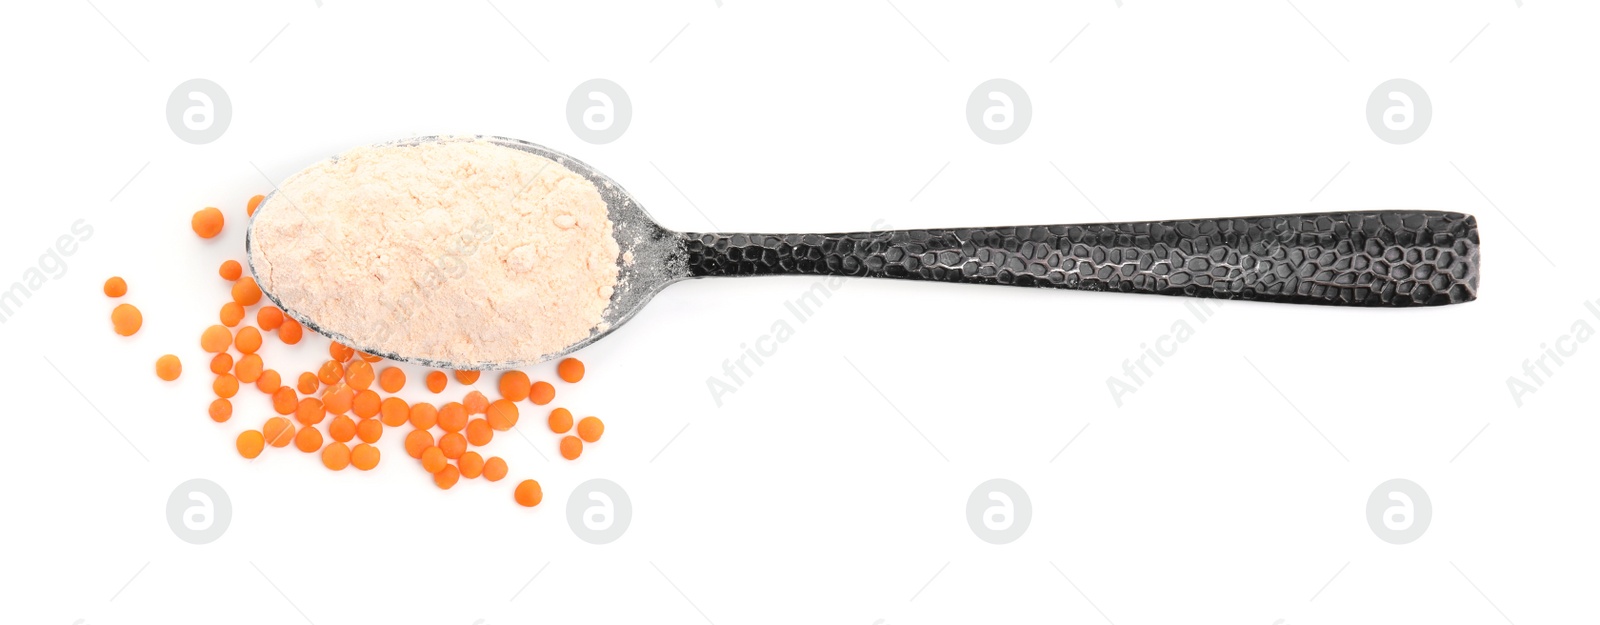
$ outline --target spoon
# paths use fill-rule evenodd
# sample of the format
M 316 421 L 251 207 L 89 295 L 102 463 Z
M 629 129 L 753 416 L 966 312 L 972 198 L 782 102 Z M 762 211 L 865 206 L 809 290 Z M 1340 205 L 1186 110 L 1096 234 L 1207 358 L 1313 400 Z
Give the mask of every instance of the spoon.
M 602 324 L 563 350 L 502 362 L 448 362 L 398 353 L 384 345 L 358 344 L 337 329 L 326 327 L 286 306 L 270 291 L 264 295 L 302 325 L 346 345 L 381 357 L 444 369 L 512 369 L 564 356 L 599 340 L 632 318 L 653 296 L 672 283 L 691 278 L 772 275 L 831 275 L 1185 296 L 1286 303 L 1368 307 L 1409 307 L 1464 303 L 1477 298 L 1479 241 L 1475 217 L 1461 213 L 1415 210 L 1339 212 L 1135 222 L 809 234 L 698 233 L 672 231 L 657 224 L 625 189 L 600 172 L 566 154 L 532 143 L 500 137 L 480 137 L 487 142 L 549 158 L 593 182 L 605 202 L 618 246 L 633 262 L 623 263 Z M 245 249 L 254 275 L 253 228 L 248 227 Z M 258 208 L 250 223 L 273 206 L 273 192 Z M 398 141 L 402 145 L 438 141 L 437 136 Z

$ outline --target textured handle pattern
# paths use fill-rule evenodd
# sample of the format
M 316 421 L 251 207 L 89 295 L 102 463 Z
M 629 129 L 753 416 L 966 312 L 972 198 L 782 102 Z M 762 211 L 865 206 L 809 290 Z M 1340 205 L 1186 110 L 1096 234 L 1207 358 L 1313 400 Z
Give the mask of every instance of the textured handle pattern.
M 1471 301 L 1477 296 L 1479 243 L 1475 218 L 1467 214 L 1427 211 L 1373 211 L 1123 223 L 970 228 L 824 234 L 684 234 L 690 271 L 693 276 L 739 276 L 785 274 L 819 274 L 1161 294 L 1323 305 L 1386 306 L 1441 305 Z

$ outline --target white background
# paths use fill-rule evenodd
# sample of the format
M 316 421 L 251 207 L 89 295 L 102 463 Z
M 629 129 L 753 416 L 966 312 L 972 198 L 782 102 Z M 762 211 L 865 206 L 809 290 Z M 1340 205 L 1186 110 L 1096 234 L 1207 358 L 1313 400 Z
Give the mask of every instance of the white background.
M 1566 333 L 1600 294 L 1594 276 L 1597 6 L 1575 2 L 1078 2 L 1069 7 L 1025 3 L 751 2 L 166 2 L 15 2 L 0 11 L 6 126 L 0 287 L 10 287 L 80 218 L 95 232 L 0 330 L 6 413 L 0 599 L 10 621 L 42 623 L 648 622 L 932 622 L 1524 623 L 1594 621 L 1597 568 L 1593 385 L 1600 347 L 1581 345 L 1519 408 L 1506 383 Z M 815 279 L 708 280 L 672 286 L 614 335 L 582 352 L 590 377 L 559 390 L 558 404 L 607 419 L 607 436 L 576 462 L 562 462 L 534 410 L 488 448 L 510 461 L 511 479 L 438 491 L 389 431 L 377 471 L 332 473 L 290 447 L 247 464 L 232 439 L 270 414 L 267 398 L 245 389 L 228 424 L 206 419 L 210 378 L 196 338 L 228 296 L 215 266 L 242 253 L 243 201 L 308 163 L 358 144 L 429 133 L 486 133 L 528 139 L 574 154 L 620 181 L 667 227 L 688 230 L 788 231 L 1080 222 L 1386 208 L 1439 208 L 1477 214 L 1484 244 L 1480 300 L 1463 306 L 1398 311 L 1229 303 L 1201 324 L 1179 298 L 852 280 L 719 407 L 705 384 L 773 325 Z M 566 125 L 565 103 L 576 84 L 602 76 L 623 85 L 633 101 L 633 124 L 616 143 L 588 145 Z M 580 542 L 565 521 L 565 501 L 579 483 L 598 476 L 621 483 L 635 506 L 632 525 L 617 543 Z M 220 483 L 232 498 L 233 522 L 217 542 L 191 546 L 167 528 L 165 502 L 177 484 L 198 476 Z M 1030 529 L 1006 546 L 981 542 L 965 522 L 966 500 L 978 483 L 1000 476 L 1022 485 L 1034 505 Z M 991 77 L 1017 81 L 1033 101 L 1032 126 L 1013 144 L 982 143 L 965 123 L 967 95 Z M 1433 123 L 1414 144 L 1380 142 L 1364 118 L 1368 94 L 1389 78 L 1413 79 L 1432 96 Z M 166 98 L 181 81 L 216 80 L 232 97 L 233 123 L 218 142 L 180 142 L 165 122 Z M 1389 478 L 1413 479 L 1431 495 L 1433 523 L 1416 543 L 1390 545 L 1366 526 L 1366 498 Z M 1119 408 L 1105 382 L 1184 318 L 1195 334 Z M 133 339 L 112 334 L 101 281 L 124 275 L 146 322 Z M 289 374 L 315 366 L 323 340 L 312 336 L 295 351 L 268 339 L 267 363 Z M 188 231 L 189 214 L 211 204 L 232 220 L 220 238 L 202 242 Z M 512 504 L 511 484 L 525 476 L 542 481 L 546 500 L 532 511 Z M 158 382 L 151 362 L 167 351 L 185 358 L 180 382 Z

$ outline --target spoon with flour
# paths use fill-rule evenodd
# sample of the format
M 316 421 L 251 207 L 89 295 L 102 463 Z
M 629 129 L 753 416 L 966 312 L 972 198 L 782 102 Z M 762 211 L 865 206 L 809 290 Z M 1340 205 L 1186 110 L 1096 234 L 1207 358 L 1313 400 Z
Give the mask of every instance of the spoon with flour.
M 1119 223 L 907 230 L 821 234 L 686 233 L 664 229 L 617 183 L 580 161 L 540 145 L 499 137 L 422 137 L 355 149 L 307 168 L 285 180 L 256 210 L 247 229 L 246 248 L 252 272 L 269 299 L 306 327 L 367 353 L 437 368 L 482 370 L 515 368 L 563 356 L 600 339 L 624 323 L 665 286 L 687 278 L 799 274 L 905 279 L 1362 307 L 1430 306 L 1468 302 L 1477 296 L 1479 252 L 1477 225 L 1471 214 L 1418 210 L 1345 212 Z

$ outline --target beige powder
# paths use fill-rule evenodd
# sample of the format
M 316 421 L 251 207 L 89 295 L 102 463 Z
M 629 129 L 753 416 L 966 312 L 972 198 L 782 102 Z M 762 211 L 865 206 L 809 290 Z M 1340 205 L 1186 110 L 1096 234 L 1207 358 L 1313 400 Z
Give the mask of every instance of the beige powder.
M 484 365 L 534 361 L 584 339 L 599 325 L 617 281 L 619 252 L 605 204 L 593 182 L 544 157 L 470 138 L 454 138 L 406 146 L 361 147 L 289 177 L 252 222 L 252 265 L 259 283 L 287 308 L 361 347 L 415 359 Z

